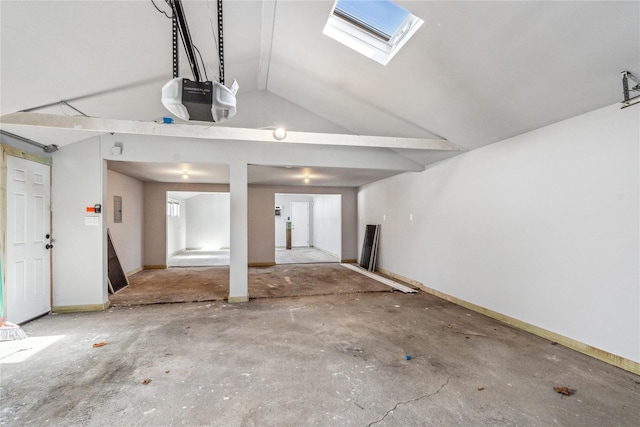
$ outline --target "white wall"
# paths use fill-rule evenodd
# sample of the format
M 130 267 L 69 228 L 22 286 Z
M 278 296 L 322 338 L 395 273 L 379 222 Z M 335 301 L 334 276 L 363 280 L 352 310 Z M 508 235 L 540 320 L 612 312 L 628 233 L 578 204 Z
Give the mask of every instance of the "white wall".
M 341 258 L 341 227 L 342 223 L 341 212 L 341 195 L 315 195 L 313 198 L 313 222 L 312 220 L 314 235 L 313 246 L 317 248 L 333 254 Z
M 230 247 L 230 197 L 229 193 L 210 193 L 206 194 L 201 194 L 191 197 L 186 200 L 187 213 L 186 218 L 186 248 L 201 248 L 211 250 L 216 250 Z
M 177 216 L 169 216 L 166 208 L 165 210 L 167 233 L 166 242 L 167 254 L 172 255 L 186 249 L 186 222 L 188 207 L 187 209 L 185 199 L 175 196 L 168 196 L 166 200 L 169 201 L 178 202 L 180 207 L 179 210 L 181 215 Z
M 365 186 L 359 192 L 359 233 L 369 223 L 381 223 L 379 267 L 424 283 L 431 288 L 640 363 L 639 179 L 640 107 L 622 109 L 613 105 L 482 148 L 440 163 L 421 173 L 408 173 Z
M 107 174 L 107 195 L 103 209 L 105 219 L 119 257 L 120 262 L 125 273 L 133 272 L 142 268 L 143 216 L 143 182 L 108 169 Z M 122 196 L 122 223 L 114 223 L 114 196 Z

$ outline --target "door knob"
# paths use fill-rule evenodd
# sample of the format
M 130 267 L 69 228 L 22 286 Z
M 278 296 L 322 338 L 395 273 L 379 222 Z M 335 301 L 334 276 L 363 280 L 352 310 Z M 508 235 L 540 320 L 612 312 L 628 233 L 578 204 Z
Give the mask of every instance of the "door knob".
M 50 238 L 50 234 L 46 234 L 45 238 L 48 239 Z
M 54 247 L 52 246 L 54 245 L 48 244 L 44 247 L 47 249 L 50 249 Z

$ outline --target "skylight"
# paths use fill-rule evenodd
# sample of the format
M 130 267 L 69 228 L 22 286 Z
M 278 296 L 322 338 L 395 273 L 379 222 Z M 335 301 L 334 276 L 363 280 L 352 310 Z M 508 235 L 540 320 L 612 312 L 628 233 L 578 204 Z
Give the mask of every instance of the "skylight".
M 386 65 L 424 22 L 405 9 L 388 0 L 336 0 L 324 29 L 322 33 L 370 58 L 381 64 Z

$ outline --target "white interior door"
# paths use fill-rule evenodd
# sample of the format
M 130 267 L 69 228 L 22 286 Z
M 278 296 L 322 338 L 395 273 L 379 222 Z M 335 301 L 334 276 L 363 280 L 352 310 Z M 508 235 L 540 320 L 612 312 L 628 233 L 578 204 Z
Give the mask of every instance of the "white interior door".
M 47 246 L 50 242 L 50 166 L 8 155 L 7 160 L 7 247 L 6 283 L 6 319 L 17 324 L 49 312 L 51 295 L 50 280 L 50 253 Z
M 309 247 L 309 202 L 291 202 L 291 245 L 293 247 Z

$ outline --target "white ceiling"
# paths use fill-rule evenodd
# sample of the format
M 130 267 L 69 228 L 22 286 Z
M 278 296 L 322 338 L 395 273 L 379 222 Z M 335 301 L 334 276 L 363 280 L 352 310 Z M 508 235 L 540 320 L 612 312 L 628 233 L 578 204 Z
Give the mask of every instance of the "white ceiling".
M 346 174 L 343 168 L 291 167 L 281 167 L 269 166 L 249 165 L 248 172 L 248 184 L 277 185 L 277 186 L 286 185 L 352 187 L 358 187 L 368 183 L 394 175 L 399 171 L 364 169 L 360 168 L 351 170 Z
M 356 187 L 397 174 L 399 171 L 390 170 L 354 169 L 346 173 L 344 168 L 275 166 L 248 165 L 248 183 L 253 185 L 298 186 L 347 187 Z M 172 182 L 195 183 L 229 184 L 229 165 L 224 165 L 204 163 L 155 163 L 108 161 L 108 169 L 147 182 Z
M 261 128 L 283 124 L 291 131 L 447 139 L 466 149 L 473 149 L 622 100 L 620 71 L 640 72 L 640 1 L 530 1 L 467 2 L 449 1 L 397 1 L 426 22 L 387 66 L 379 65 L 321 34 L 333 1 L 271 0 L 258 1 L 224 0 L 225 75 L 227 86 L 236 78 L 240 85 L 237 116 L 219 126 Z M 150 1 L 0 1 L 0 115 L 26 110 L 63 115 L 79 114 L 59 101 L 64 100 L 87 115 L 108 119 L 151 121 L 169 115 L 160 103 L 160 89 L 171 77 L 171 21 L 156 11 Z M 193 39 L 205 59 L 209 79 L 216 78 L 218 68 L 213 36 L 216 25 L 216 1 L 186 1 L 184 7 Z M 389 149 L 390 156 L 402 155 L 425 165 L 447 156 L 442 154 Z M 21 128 L 22 136 L 62 141 L 70 136 Z M 185 55 L 181 55 L 181 76 L 192 78 Z M 168 10 L 163 0 L 155 0 L 157 7 Z
M 229 165 L 201 163 L 153 163 L 116 161 L 110 160 L 108 163 L 108 169 L 140 180 L 146 182 L 174 182 L 197 183 L 229 184 Z M 183 178 L 186 173 L 187 178 Z

